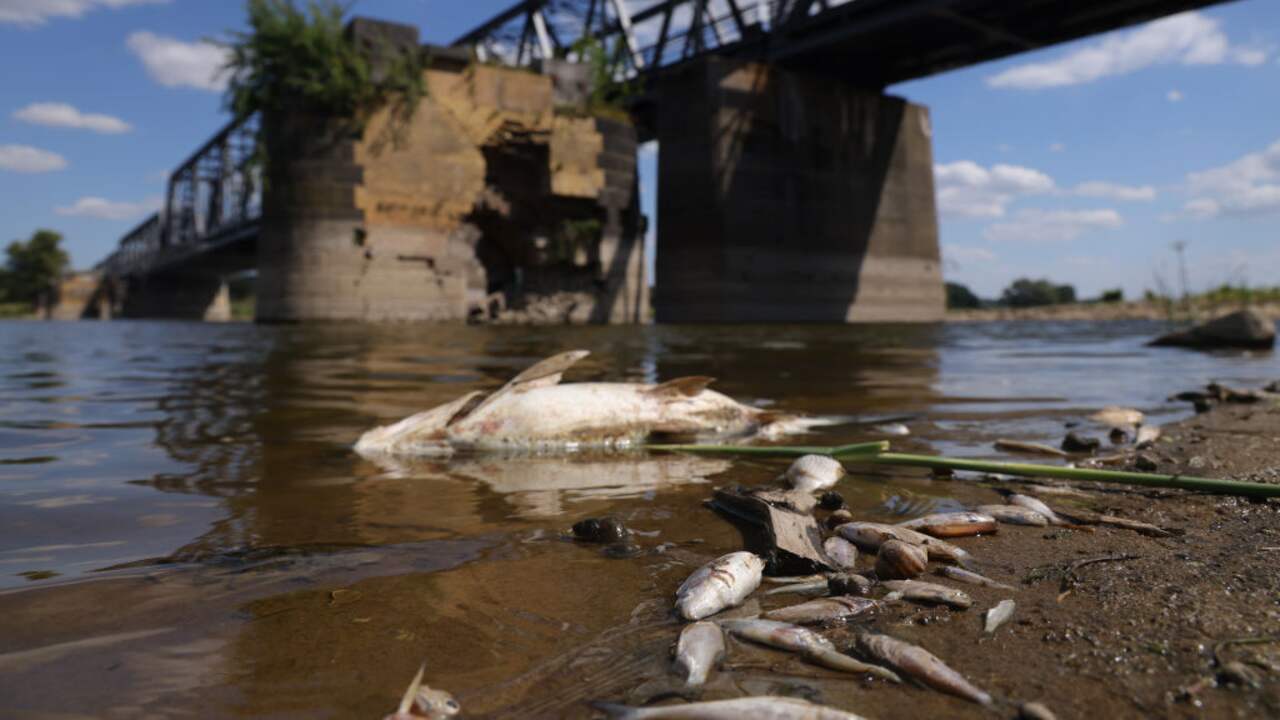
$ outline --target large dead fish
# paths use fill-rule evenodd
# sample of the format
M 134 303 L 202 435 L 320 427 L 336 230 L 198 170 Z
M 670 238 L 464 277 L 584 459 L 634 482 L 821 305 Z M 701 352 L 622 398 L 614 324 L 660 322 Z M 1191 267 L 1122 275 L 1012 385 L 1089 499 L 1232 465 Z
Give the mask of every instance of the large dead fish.
M 714 380 L 707 377 L 683 377 L 659 384 L 589 382 L 560 384 L 562 373 L 590 353 L 579 349 L 548 358 L 523 371 L 496 392 L 487 395 L 478 391 L 389 425 L 371 429 L 360 437 L 354 448 L 363 455 L 447 455 L 462 449 L 497 451 L 567 451 L 596 448 L 611 449 L 639 446 L 652 436 L 684 438 L 775 437 L 834 422 L 828 419 L 808 418 L 749 407 L 706 387 Z
M 425 668 L 425 663 L 420 669 L 406 691 L 396 711 L 389 715 L 385 716 L 384 720 L 446 720 L 461 713 L 460 706 L 451 694 L 445 691 L 434 689 L 422 684 Z
M 744 718 L 766 718 L 772 720 L 864 720 L 861 716 L 796 698 L 773 696 L 758 696 L 713 701 L 641 708 L 601 702 L 591 703 L 592 707 L 606 713 L 609 717 L 624 720 L 656 720 L 660 719 L 687 720 L 740 720 Z

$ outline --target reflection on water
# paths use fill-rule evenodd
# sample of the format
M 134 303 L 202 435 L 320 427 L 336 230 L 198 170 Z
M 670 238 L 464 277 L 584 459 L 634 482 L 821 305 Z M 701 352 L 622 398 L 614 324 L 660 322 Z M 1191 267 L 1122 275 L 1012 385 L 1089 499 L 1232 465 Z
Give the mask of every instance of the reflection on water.
M 911 414 L 911 436 L 892 441 L 908 451 L 987 455 L 996 436 L 1057 443 L 1064 426 L 1107 404 L 1133 405 L 1162 423 L 1187 411 L 1166 396 L 1212 379 L 1252 386 L 1280 375 L 1272 354 L 1203 354 L 1142 347 L 1159 326 L 1150 323 L 857 327 L 454 328 L 338 326 L 291 328 L 173 323 L 4 323 L 0 332 L 0 589 L 0 693 L 30 710 L 114 717 L 167 716 L 201 706 L 208 715 L 377 715 L 400 691 L 421 658 L 472 710 L 565 712 L 589 692 L 621 697 L 658 671 L 671 635 L 665 597 L 694 564 L 738 544 L 736 532 L 701 506 L 712 484 L 764 482 L 781 470 L 778 461 L 655 455 L 498 458 L 478 456 L 374 464 L 348 450 L 360 432 L 478 389 L 491 390 L 539 358 L 577 346 L 594 352 L 571 371 L 569 380 L 655 381 L 685 375 L 715 375 L 719 390 L 747 402 L 814 414 L 867 416 Z M 852 478 L 840 488 L 854 508 L 871 516 L 901 517 L 955 507 L 948 487 L 915 473 L 883 473 Z M 645 554 L 622 562 L 562 539 L 577 518 L 614 512 L 645 535 Z M 825 427 L 810 440 L 831 445 L 876 437 L 872 426 Z M 57 685 L 57 678 L 78 678 L 71 692 Z

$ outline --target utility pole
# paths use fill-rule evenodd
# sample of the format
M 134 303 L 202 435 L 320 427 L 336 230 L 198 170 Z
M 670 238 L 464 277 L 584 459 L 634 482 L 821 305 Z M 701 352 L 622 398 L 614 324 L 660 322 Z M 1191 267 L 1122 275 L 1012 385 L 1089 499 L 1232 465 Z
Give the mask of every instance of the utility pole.
M 1179 269 L 1181 288 L 1181 300 L 1184 310 L 1188 308 L 1189 303 L 1188 290 L 1188 282 L 1185 263 L 1184 251 L 1188 243 L 1183 240 L 1179 240 L 1172 243 L 1172 247 L 1178 255 Z

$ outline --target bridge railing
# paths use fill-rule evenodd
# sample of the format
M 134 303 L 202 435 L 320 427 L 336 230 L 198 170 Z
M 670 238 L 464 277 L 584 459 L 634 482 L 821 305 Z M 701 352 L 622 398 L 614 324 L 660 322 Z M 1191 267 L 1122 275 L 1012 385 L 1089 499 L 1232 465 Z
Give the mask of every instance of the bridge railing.
M 172 257 L 202 246 L 213 245 L 243 230 L 261 218 L 262 168 L 256 157 L 257 147 L 258 115 L 230 122 L 190 156 L 169 175 L 164 208 L 122 237 L 117 250 L 100 263 L 99 267 L 113 274 L 126 274 L 143 272 Z
M 540 59 L 567 55 L 577 39 L 590 36 L 600 43 L 628 77 L 688 60 L 709 52 L 743 48 L 750 43 L 762 42 L 773 29 L 792 26 L 822 11 L 838 5 L 866 0 L 643 0 L 524 0 L 454 41 L 454 45 L 471 47 L 481 61 L 495 60 L 524 67 Z

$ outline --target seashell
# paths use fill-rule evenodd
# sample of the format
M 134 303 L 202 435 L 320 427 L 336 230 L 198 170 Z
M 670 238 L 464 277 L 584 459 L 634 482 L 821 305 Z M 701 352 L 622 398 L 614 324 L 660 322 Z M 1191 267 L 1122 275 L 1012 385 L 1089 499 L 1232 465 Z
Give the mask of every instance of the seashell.
M 829 489 L 846 474 L 842 465 L 833 458 L 821 455 L 804 455 L 794 461 L 783 476 L 788 485 L 795 489 L 810 492 Z
M 828 592 L 832 595 L 867 595 L 873 586 L 872 581 L 862 575 L 851 573 L 839 573 L 830 576 L 828 580 Z
M 927 566 L 928 558 L 927 552 L 921 547 L 897 540 L 889 540 L 880 546 L 877 556 L 875 569 L 878 577 L 882 580 L 891 579 L 910 579 L 918 576 L 924 572 Z
M 826 554 L 833 562 L 836 568 L 842 570 L 851 570 L 855 569 L 858 553 L 856 546 L 839 536 L 834 536 L 824 540 L 823 547 Z

